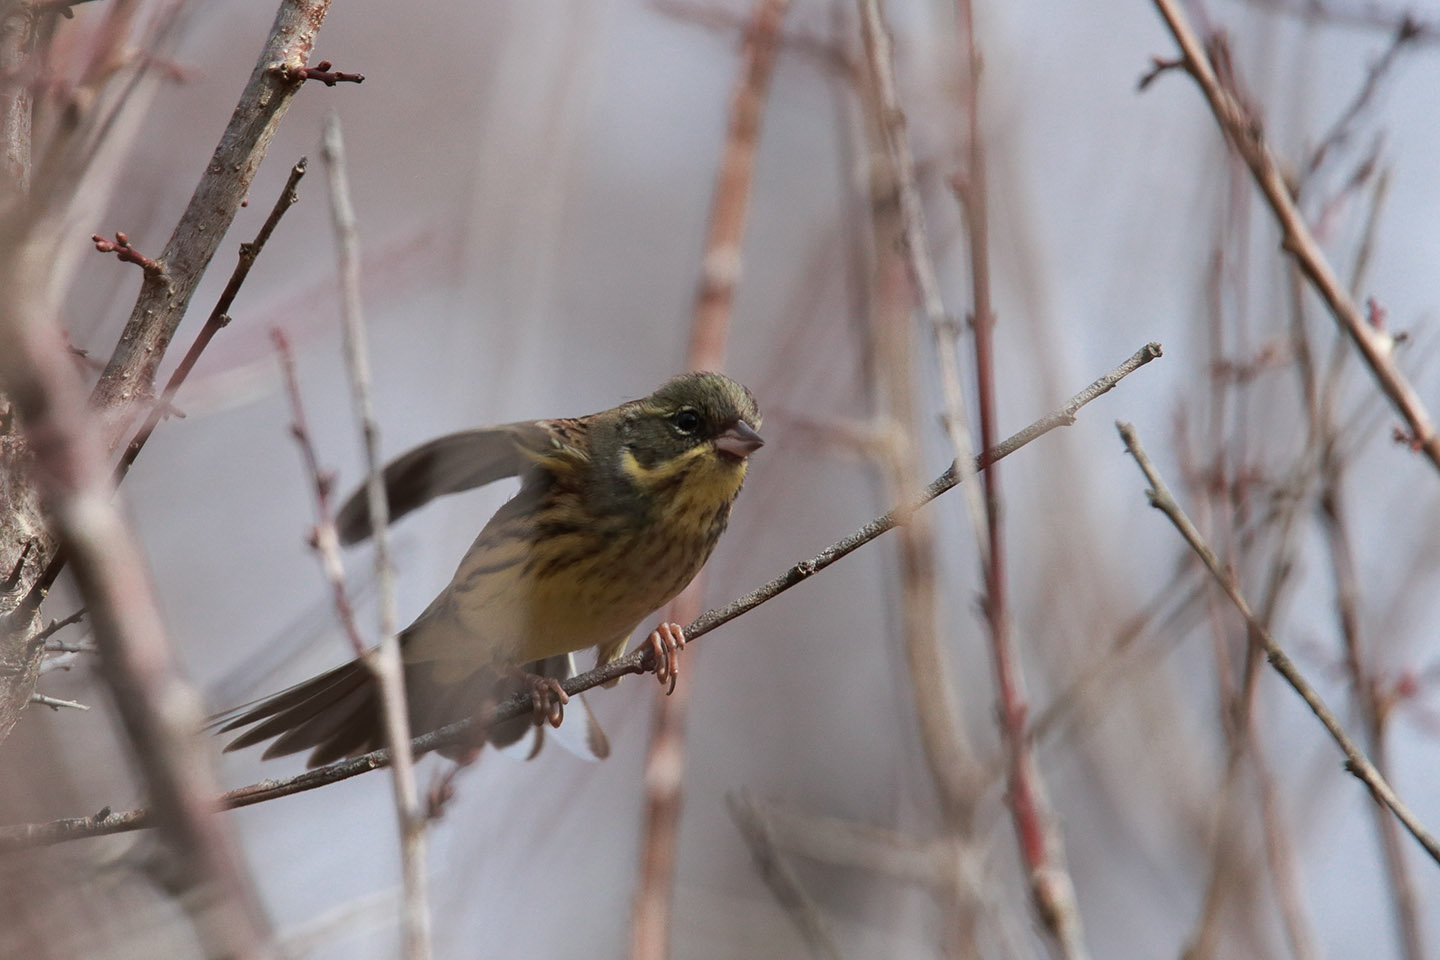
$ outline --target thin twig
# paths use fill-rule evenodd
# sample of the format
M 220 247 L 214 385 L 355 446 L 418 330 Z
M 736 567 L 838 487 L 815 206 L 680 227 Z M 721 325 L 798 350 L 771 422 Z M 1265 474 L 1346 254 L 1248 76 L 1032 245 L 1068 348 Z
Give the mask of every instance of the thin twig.
M 943 394 L 945 429 L 963 480 L 970 480 L 974 444 L 969 431 L 958 359 L 959 326 L 943 305 L 927 233 L 913 155 L 909 144 L 905 115 L 898 96 L 890 38 L 879 0 L 858 0 L 862 38 L 880 113 L 887 152 L 895 172 L 907 265 L 918 305 L 934 336 Z M 966 483 L 963 492 L 981 557 L 988 551 L 982 495 L 974 483 Z
M 1395 66 L 1403 52 L 1412 46 L 1419 35 L 1417 23 L 1407 15 L 1397 27 L 1390 43 L 1380 58 L 1370 65 L 1364 81 L 1354 97 L 1307 159 L 1301 182 L 1302 186 L 1312 180 L 1332 150 L 1343 145 L 1349 138 L 1358 119 L 1374 101 L 1383 81 Z
M 240 99 L 188 205 L 158 260 L 165 273 L 146 274 L 139 296 L 112 357 L 92 392 L 92 403 L 114 417 L 108 425 L 107 443 L 113 448 L 130 418 L 123 413 L 128 404 L 152 391 L 156 370 L 203 274 L 238 211 L 279 124 L 300 86 L 277 74 L 276 66 L 304 67 L 331 0 L 282 0 L 268 37 Z
M 845 79 L 853 81 L 859 72 L 857 62 L 843 43 L 836 39 L 810 34 L 787 32 L 777 38 L 779 48 L 792 52 Z M 649 0 L 648 6 L 662 15 L 716 32 L 743 32 L 749 29 L 750 22 L 745 13 L 724 8 L 712 3 L 700 3 L 689 0 Z
M 203 926 L 213 952 L 239 958 L 265 958 L 273 955 L 272 933 L 222 819 L 215 816 L 217 783 L 198 733 L 201 721 L 198 699 L 181 677 L 167 642 L 145 560 L 115 506 L 99 425 L 87 401 L 57 321 L 61 309 L 51 288 L 50 246 L 27 226 L 0 257 L 0 386 L 14 406 L 32 454 L 31 477 L 47 503 L 47 515 L 59 546 L 67 552 L 101 655 L 101 668 L 161 826 L 188 879 L 202 890 L 207 909 Z M 43 656 L 43 642 L 33 649 L 36 658 Z
M 1198 556 L 1245 619 L 1252 642 L 1262 649 L 1269 662 L 1305 702 L 1331 735 L 1346 757 L 1345 768 L 1368 786 L 1376 799 L 1387 806 L 1433 859 L 1440 865 L 1440 845 L 1396 794 L 1389 784 L 1341 726 L 1338 720 L 1298 669 L 1252 612 L 1230 571 L 1226 569 L 1173 497 L 1144 451 L 1132 426 L 1126 423 L 1116 423 L 1122 439 L 1151 485 L 1147 495 L 1151 505 L 1163 512 Z
M 307 159 L 303 157 L 292 167 L 282 192 L 253 240 L 240 246 L 238 260 L 229 280 L 194 341 L 172 374 L 159 398 L 141 427 L 127 445 L 116 467 L 114 480 L 117 485 L 123 480 L 143 447 L 172 406 L 176 394 L 215 335 L 231 322 L 229 311 L 256 260 L 282 217 L 298 200 L 297 187 L 307 168 Z
M 1360 577 L 1357 573 L 1344 494 L 1346 462 L 1338 449 L 1339 441 L 1327 410 L 1315 426 L 1321 446 L 1319 461 L 1322 488 L 1317 506 L 1325 539 L 1335 591 L 1335 611 L 1344 645 L 1346 670 L 1349 676 L 1352 695 L 1364 728 L 1367 749 L 1374 756 L 1376 769 L 1388 777 L 1386 758 L 1387 710 L 1382 701 L 1378 681 L 1371 673 L 1360 618 Z M 1393 905 L 1396 929 L 1406 960 L 1421 960 L 1426 957 L 1415 890 L 1396 826 L 1377 799 L 1372 809 Z
M 1073 882 L 1066 863 L 1060 826 L 1050 807 L 1032 748 L 1022 670 L 1015 648 L 1009 606 L 999 469 L 986 470 L 983 481 L 988 547 L 982 554 L 985 590 L 983 608 L 989 630 L 999 723 L 1008 755 L 1008 803 L 1035 910 L 1047 935 L 1063 957 L 1078 960 L 1088 957 Z M 996 381 L 994 335 L 996 320 L 990 294 L 987 176 L 980 122 L 981 58 L 970 0 L 956 0 L 963 56 L 967 69 L 964 83 L 966 168 L 953 184 L 963 211 L 969 243 L 973 305 L 972 316 L 981 449 L 994 443 L 996 432 Z
M 778 847 L 774 826 L 748 794 L 727 794 L 726 801 L 731 818 L 749 848 L 758 873 L 808 946 L 813 956 L 838 960 L 843 955 L 814 901 L 805 893 L 798 876 Z
M 918 509 L 961 483 L 953 464 L 913 500 L 875 519 L 809 559 L 796 564 L 777 577 L 723 607 L 709 610 L 685 627 L 686 639 L 693 641 L 783 593 L 904 522 Z M 1057 427 L 1074 424 L 1078 410 L 1110 390 L 1131 373 L 1162 355 L 1160 344 L 1152 342 L 1069 400 L 1063 407 L 1033 423 L 975 459 L 973 470 L 980 471 Z M 153 825 L 151 810 L 139 809 L 117 814 L 106 809 L 103 815 L 0 827 L 0 853 L 14 849 L 137 829 Z M 310 790 L 385 766 L 389 761 L 388 750 L 379 750 L 285 778 L 270 779 L 227 792 L 221 799 L 223 807 L 234 809 Z M 412 740 L 416 756 L 457 743 L 471 742 L 476 724 L 488 725 L 532 713 L 532 696 L 528 692 L 506 699 L 484 718 L 457 722 Z M 649 645 L 642 645 L 620 659 L 564 681 L 561 687 L 571 696 L 617 678 L 653 670 Z
M 956 693 L 949 651 L 942 641 L 938 605 L 939 589 L 933 517 L 919 513 L 895 535 L 900 592 L 899 624 L 907 676 L 925 764 L 938 801 L 942 830 L 934 845 L 950 862 L 958 862 L 963 848 L 974 840 L 974 812 L 985 782 Z M 884 142 L 883 119 L 872 84 L 861 86 L 871 167 L 867 181 L 871 228 L 868 326 L 875 392 L 875 415 L 891 425 L 870 430 L 877 435 L 866 444 L 882 467 L 886 499 L 898 499 L 918 486 L 922 475 L 917 431 L 914 322 L 903 250 L 903 230 L 896 175 Z M 976 902 L 955 871 L 945 871 L 934 892 L 941 913 L 941 955 L 953 960 L 979 954 Z
M 1304 22 L 1365 29 L 1394 34 L 1403 29 L 1406 22 L 1414 26 L 1417 42 L 1429 45 L 1440 43 L 1440 21 L 1419 19 L 1412 11 L 1386 9 L 1386 5 L 1364 2 L 1331 3 L 1327 0 L 1246 0 L 1253 6 L 1295 18 Z
M 85 610 L 83 607 L 62 619 L 54 620 L 31 638 L 31 643 L 44 643 L 52 636 L 67 626 L 80 622 L 85 617 Z
M 423 960 L 431 955 L 425 832 L 426 818 L 420 806 L 412 753 L 398 631 L 394 577 L 389 548 L 388 507 L 383 478 L 378 426 L 371 397 L 368 345 L 361 312 L 358 231 L 349 189 L 339 117 L 333 112 L 326 117 L 322 154 L 329 175 L 332 215 L 337 241 L 342 297 L 342 336 L 356 419 L 360 425 L 367 466 L 368 505 L 375 548 L 375 564 L 380 613 L 378 648 L 361 656 L 379 688 L 383 723 L 392 757 L 394 797 L 401 839 L 404 899 L 402 928 L 405 960 Z
M 1381 388 L 1408 427 L 1407 443 L 1422 453 L 1440 470 L 1440 437 L 1423 402 L 1395 362 L 1392 337 L 1373 328 L 1336 275 L 1296 205 L 1278 159 L 1265 140 L 1261 124 L 1233 90 L 1223 84 L 1176 0 L 1153 0 L 1181 49 L 1186 69 L 1201 88 L 1223 133 L 1249 168 L 1256 183 L 1269 204 L 1282 232 L 1282 245 L 1323 300 L 1338 325 L 1354 343 Z
M 84 711 L 90 710 L 89 706 L 79 702 L 55 698 L 37 693 L 31 694 L 30 703 L 46 706 L 57 711 L 62 708 L 69 708 Z
M 744 37 L 739 74 L 730 100 L 726 134 L 713 195 L 699 283 L 696 292 L 686 362 L 687 370 L 724 370 L 734 294 L 741 273 L 742 249 L 761 125 L 781 30 L 789 0 L 756 0 Z M 655 693 L 651 739 L 644 772 L 646 790 L 640 861 L 632 917 L 630 955 L 633 960 L 662 960 L 672 955 L 671 936 L 675 870 L 682 803 L 689 696 L 692 682 L 688 671 L 680 675 L 670 689 Z M 700 612 L 705 578 L 703 570 L 675 600 L 668 617 L 687 621 Z

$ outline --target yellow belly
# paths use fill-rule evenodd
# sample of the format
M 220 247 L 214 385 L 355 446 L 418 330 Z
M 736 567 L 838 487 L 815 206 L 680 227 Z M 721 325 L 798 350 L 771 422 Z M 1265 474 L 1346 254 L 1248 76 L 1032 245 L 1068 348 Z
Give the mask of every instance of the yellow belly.
M 676 595 L 693 578 L 708 557 L 728 517 L 729 506 L 743 478 L 743 466 L 720 464 L 718 470 L 701 469 L 661 502 L 643 523 L 622 527 L 598 539 L 591 528 L 558 536 L 538 547 L 519 537 L 500 539 L 483 532 L 462 561 L 448 587 L 406 633 L 404 648 L 407 662 L 434 662 L 437 682 L 456 682 L 489 665 L 514 665 L 622 640 L 647 616 Z

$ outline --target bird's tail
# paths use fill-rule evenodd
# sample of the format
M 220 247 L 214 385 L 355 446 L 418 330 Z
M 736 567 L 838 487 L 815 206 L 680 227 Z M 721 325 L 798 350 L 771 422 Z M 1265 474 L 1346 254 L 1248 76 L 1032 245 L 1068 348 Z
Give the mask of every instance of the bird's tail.
M 264 699 L 213 717 L 210 724 L 221 734 L 248 728 L 224 747 L 227 753 L 274 739 L 262 756 L 262 760 L 312 750 L 306 765 L 311 768 L 376 750 L 385 745 L 378 687 L 371 671 L 356 659 Z M 482 669 L 461 682 L 438 683 L 433 677 L 432 663 L 405 664 L 405 684 L 411 735 L 417 736 L 474 715 L 522 689 L 523 682 Z M 608 741 L 583 699 L 570 725 L 562 726 L 560 741 L 578 755 L 599 759 L 609 755 Z M 543 744 L 543 728 L 533 727 L 529 715 L 495 724 L 486 734 L 487 741 L 501 747 L 513 745 L 531 731 L 536 735 L 529 757 L 535 756 Z M 563 679 L 574 674 L 573 659 L 564 655 L 526 665 L 526 671 Z M 463 746 L 439 751 L 452 759 L 465 751 Z
M 340 758 L 366 753 L 383 745 L 384 735 L 380 720 L 378 688 L 371 671 L 356 659 L 264 699 L 211 719 L 220 734 L 250 728 L 225 746 L 227 753 L 275 738 L 262 755 L 265 760 L 314 748 L 306 766 L 313 768 Z

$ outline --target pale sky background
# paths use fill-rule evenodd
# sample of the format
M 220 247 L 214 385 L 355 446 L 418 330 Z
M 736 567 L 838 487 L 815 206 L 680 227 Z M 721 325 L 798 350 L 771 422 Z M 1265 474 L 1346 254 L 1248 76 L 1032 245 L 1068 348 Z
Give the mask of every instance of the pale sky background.
M 347 656 L 305 537 L 311 510 L 267 338 L 277 324 L 299 340 L 303 391 L 322 456 L 351 487 L 360 463 L 335 333 L 334 256 L 318 139 L 327 109 L 342 117 L 367 268 L 365 294 L 384 447 L 391 455 L 449 429 L 529 417 L 584 414 L 648 392 L 681 366 L 736 54 L 735 35 L 677 21 L 636 0 L 386 4 L 364 0 L 335 4 L 314 53 L 367 82 L 300 92 L 176 342 L 183 349 L 301 153 L 312 170 L 180 405 L 190 416 L 159 431 L 126 484 L 125 499 L 149 554 L 178 654 L 217 710 L 305 677 Z M 1107 646 L 1113 626 L 1148 603 L 1182 557 L 1174 531 L 1151 509 L 1111 424 L 1130 419 L 1178 491 L 1175 415 L 1206 396 L 1203 284 L 1227 185 L 1221 139 L 1193 82 L 1173 74 L 1136 93 L 1151 57 L 1175 52 L 1151 4 L 979 3 L 1000 352 L 1002 433 L 1022 428 L 1152 339 L 1167 355 L 1004 466 L 1016 627 L 1035 709 L 1045 706 L 1072 659 Z M 760 880 L 725 810 L 725 793 L 743 789 L 814 812 L 927 834 L 936 820 L 898 647 L 894 545 L 883 541 L 698 643 L 674 929 L 676 958 L 803 957 L 807 951 Z M 780 53 L 761 141 L 728 369 L 760 397 L 767 440 L 711 567 L 707 601 L 720 604 L 812 554 L 886 508 L 872 473 L 805 425 L 865 413 L 856 325 L 847 300 L 847 231 L 858 230 L 859 172 L 842 155 L 845 86 L 814 59 L 790 47 Z M 552 748 L 530 764 L 491 754 L 459 780 L 459 798 L 431 838 L 437 957 L 623 956 L 627 943 L 653 679 L 634 678 L 591 697 L 616 752 L 593 765 Z M 1208 634 L 1204 628 L 1149 641 L 1175 651 L 1125 675 L 1100 710 L 1038 752 L 1060 818 L 1091 951 L 1098 958 L 1177 956 L 1198 912 L 1208 858 L 1202 831 L 1223 762 Z M 1297 849 L 1304 902 L 1326 958 L 1397 956 L 1368 801 L 1313 718 L 1267 674 L 1259 722 Z M 213 2 L 198 10 L 177 58 L 191 79 L 156 94 L 109 213 L 82 233 L 126 231 L 140 250 L 158 251 L 214 145 L 274 14 L 269 3 Z M 293 930 L 351 899 L 395 888 L 399 874 L 388 778 L 374 774 L 232 816 L 276 926 Z M 1440 54 L 1420 47 L 1391 76 L 1361 141 L 1383 129 L 1392 183 L 1367 288 L 1418 341 L 1407 362 L 1430 409 L 1440 408 L 1433 356 L 1440 254 Z M 1423 669 L 1439 658 L 1436 570 L 1416 568 L 1415 550 L 1436 546 L 1437 482 L 1433 467 L 1389 441 L 1388 411 L 1349 483 L 1368 628 L 1380 666 Z M 1208 10 L 1226 28 L 1276 147 L 1296 158 L 1331 122 L 1389 39 L 1380 31 L 1306 30 L 1245 4 L 1218 0 Z M 951 5 L 891 0 L 899 69 L 949 309 L 962 314 L 970 296 L 957 212 L 942 178 L 956 167 Z M 937 912 L 927 895 L 882 879 L 803 863 L 798 872 L 851 957 L 936 957 Z M 976 600 L 979 581 L 959 497 L 933 507 L 943 549 L 942 618 L 967 719 L 984 757 L 998 757 L 990 666 Z M 402 621 L 428 603 L 507 488 L 443 500 L 400 526 Z M 1276 631 L 1353 729 L 1320 540 L 1313 528 L 1301 551 L 1302 581 Z M 80 812 L 139 801 L 118 768 L 109 709 L 35 718 L 64 741 Z M 1392 723 L 1396 786 L 1433 830 L 1440 822 L 1434 689 Z M 998 788 L 982 804 L 980 833 L 993 895 L 1019 957 L 1044 954 L 1023 903 L 1014 836 Z M 133 300 L 139 271 L 95 257 L 68 308 L 76 342 L 105 355 Z M 1277 464 L 1304 441 L 1288 373 L 1258 388 L 1254 429 Z M 1249 309 L 1283 332 L 1274 231 L 1256 210 Z M 390 908 L 372 906 L 352 934 L 311 957 L 393 957 Z M 1406 837 L 1430 945 L 1440 944 L 1440 870 Z M 222 760 L 227 787 L 294 771 L 297 759 L 261 764 L 253 750 Z M 795 0 L 786 29 L 811 38 L 831 35 L 830 3 Z M 105 704 L 83 670 L 40 689 Z M 940 406 L 927 334 L 921 395 L 931 425 Z M 931 426 L 926 473 L 947 462 L 939 429 Z M 1329 321 L 1315 311 L 1311 324 L 1328 350 Z M 1287 956 L 1274 924 L 1266 949 Z M 1352 370 L 1357 399 L 1374 388 Z

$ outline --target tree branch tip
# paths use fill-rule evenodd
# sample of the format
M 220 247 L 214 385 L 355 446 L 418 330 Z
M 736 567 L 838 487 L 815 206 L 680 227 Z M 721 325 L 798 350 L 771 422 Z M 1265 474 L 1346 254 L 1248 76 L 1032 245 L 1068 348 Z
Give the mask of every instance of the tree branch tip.
M 0 592 L 8 592 L 14 589 L 18 585 L 23 573 L 24 566 L 36 543 L 33 537 L 27 539 L 9 574 L 0 584 Z
M 119 260 L 139 265 L 147 277 L 163 277 L 165 273 L 163 264 L 142 254 L 131 246 L 127 235 L 123 232 L 117 231 L 113 242 L 100 234 L 92 235 L 91 240 L 98 252 L 105 253 L 115 253 Z
M 1182 57 L 1168 59 L 1155 56 L 1151 58 L 1151 67 L 1139 79 L 1137 83 L 1137 90 L 1143 92 L 1156 80 L 1164 74 L 1179 69 L 1187 69 L 1187 61 Z
M 348 73 L 332 70 L 334 64 L 328 60 L 322 60 L 314 66 L 296 66 L 286 63 L 278 64 L 271 69 L 286 82 L 301 84 L 308 80 L 316 80 L 331 88 L 342 82 L 359 84 L 364 82 L 364 75 L 357 73 Z

